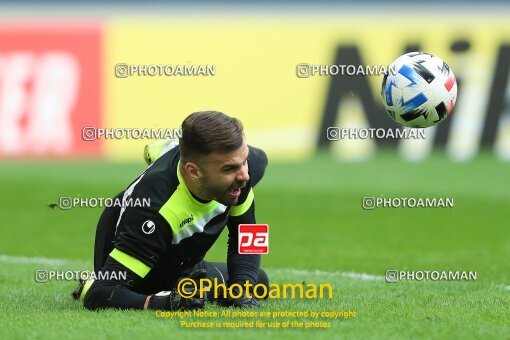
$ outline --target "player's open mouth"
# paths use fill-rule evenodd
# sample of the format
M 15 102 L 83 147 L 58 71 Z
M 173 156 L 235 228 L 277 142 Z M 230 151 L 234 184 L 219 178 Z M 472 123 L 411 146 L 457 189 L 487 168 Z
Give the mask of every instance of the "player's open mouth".
M 235 188 L 237 189 L 232 189 L 228 191 L 230 195 L 234 198 L 236 198 L 240 196 L 241 192 L 241 188 Z

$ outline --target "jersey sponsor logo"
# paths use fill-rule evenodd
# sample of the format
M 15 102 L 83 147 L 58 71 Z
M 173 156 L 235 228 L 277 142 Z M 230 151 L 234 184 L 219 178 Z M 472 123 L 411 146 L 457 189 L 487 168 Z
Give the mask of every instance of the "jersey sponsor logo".
M 269 250 L 269 226 L 266 224 L 240 224 L 238 228 L 238 250 L 239 254 L 267 254 Z
M 188 224 L 194 220 L 194 217 L 192 213 L 191 216 L 187 218 L 186 218 L 180 223 L 179 228 L 183 228 L 184 226 Z
M 144 222 L 142 226 L 142 231 L 146 234 L 151 234 L 154 232 L 155 228 L 155 224 L 153 221 L 149 220 L 148 220 Z
M 175 222 L 172 224 L 172 216 L 170 220 L 169 219 L 170 226 L 176 226 L 172 228 L 173 233 L 172 244 L 179 244 L 182 240 L 192 236 L 196 233 L 202 233 L 207 224 L 217 217 L 225 213 L 228 207 L 218 203 L 213 203 L 217 206 L 213 210 L 207 213 L 202 211 L 194 212 L 202 215 L 195 219 L 196 214 L 193 215 L 193 222 L 189 222 L 181 228 L 177 227 L 181 224 L 181 217 L 175 218 Z M 214 222 L 216 223 L 211 223 L 211 227 L 216 226 L 220 223 L 224 222 Z M 226 215 L 224 216 L 225 222 L 222 227 L 226 224 Z M 163 214 L 167 214 L 167 212 L 163 211 Z

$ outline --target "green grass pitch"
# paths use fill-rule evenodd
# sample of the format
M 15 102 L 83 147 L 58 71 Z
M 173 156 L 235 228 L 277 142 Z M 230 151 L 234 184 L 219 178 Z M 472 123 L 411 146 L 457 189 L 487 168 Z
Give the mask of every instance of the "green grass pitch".
M 80 270 L 92 268 L 94 230 L 102 209 L 83 208 L 66 211 L 47 207 L 61 196 L 111 197 L 123 189 L 144 167 L 142 163 L 128 164 L 98 162 L 38 163 L 3 162 L 0 166 L 1 207 L 0 272 L 0 338 L 124 338 L 136 336 L 175 338 L 289 338 L 507 338 L 510 334 L 510 232 L 509 225 L 510 193 L 509 166 L 484 153 L 470 163 L 454 163 L 440 153 L 423 163 L 407 163 L 391 153 L 382 153 L 370 162 L 349 164 L 335 162 L 323 155 L 305 162 L 287 163 L 270 163 L 264 179 L 255 190 L 258 222 L 270 224 L 270 254 L 263 256 L 263 268 L 267 269 L 271 281 L 281 283 L 329 283 L 333 285 L 333 299 L 313 300 L 290 299 L 265 301 L 261 311 L 356 311 L 356 317 L 330 321 L 332 327 L 323 329 L 190 329 L 182 328 L 178 319 L 162 319 L 147 311 L 117 311 L 89 312 L 69 297 L 75 282 L 53 281 L 43 284 L 34 282 L 34 270 Z M 453 197 L 456 203 L 453 209 L 380 209 L 366 211 L 361 208 L 362 196 L 391 197 Z M 387 269 L 412 270 L 477 270 L 476 282 L 412 281 L 386 284 L 383 277 Z M 226 235 L 222 236 L 206 258 L 215 261 L 225 261 Z M 364 281 L 358 274 L 370 274 Z M 207 310 L 221 310 L 213 304 Z

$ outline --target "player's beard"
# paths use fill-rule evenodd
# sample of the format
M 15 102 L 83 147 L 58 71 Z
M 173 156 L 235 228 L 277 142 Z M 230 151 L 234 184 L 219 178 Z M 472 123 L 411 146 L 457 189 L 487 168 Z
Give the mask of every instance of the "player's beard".
M 208 196 L 213 198 L 216 201 L 224 205 L 231 206 L 237 204 L 241 193 L 241 188 L 245 186 L 247 182 L 238 183 L 240 182 L 235 182 L 228 187 L 222 186 L 217 186 L 205 179 L 203 183 L 203 188 L 209 188 L 205 191 L 208 192 Z

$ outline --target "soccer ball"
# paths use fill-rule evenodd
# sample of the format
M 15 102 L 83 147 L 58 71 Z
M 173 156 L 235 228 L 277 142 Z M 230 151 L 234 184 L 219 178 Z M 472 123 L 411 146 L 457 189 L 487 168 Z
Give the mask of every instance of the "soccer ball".
M 417 52 L 410 52 L 396 59 L 388 68 L 388 72 L 383 78 L 381 94 L 385 108 L 390 117 L 398 123 L 408 127 L 419 128 L 424 128 L 432 126 L 444 120 L 453 110 L 457 95 L 457 85 L 455 76 L 449 66 L 441 59 L 429 53 Z

